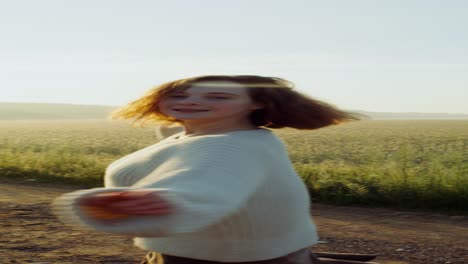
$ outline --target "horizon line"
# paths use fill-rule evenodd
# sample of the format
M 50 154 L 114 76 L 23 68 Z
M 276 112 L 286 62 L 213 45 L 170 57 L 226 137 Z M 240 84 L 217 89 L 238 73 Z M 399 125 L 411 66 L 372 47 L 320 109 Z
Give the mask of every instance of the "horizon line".
M 464 113 L 460 112 L 456 113 L 450 112 L 422 112 L 408 111 L 404 112 L 382 111 L 377 111 L 367 110 L 357 109 L 355 110 L 346 110 L 349 111 L 354 111 L 372 113 L 381 113 L 402 114 L 434 114 L 455 115 L 468 115 L 468 113 Z M 6 103 L 13 104 L 44 104 L 61 105 L 65 105 L 86 106 L 94 106 L 113 107 L 120 107 L 121 105 L 98 104 L 76 103 L 68 103 L 46 102 L 12 102 L 0 101 L 0 104 Z

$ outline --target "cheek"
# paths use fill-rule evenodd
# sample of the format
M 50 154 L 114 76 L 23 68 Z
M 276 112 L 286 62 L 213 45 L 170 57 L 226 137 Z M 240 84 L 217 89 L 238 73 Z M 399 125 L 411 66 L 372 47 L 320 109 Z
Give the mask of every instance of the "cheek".
M 157 105 L 158 105 L 159 108 L 167 108 L 168 104 L 169 106 L 171 102 L 169 102 L 171 101 L 167 99 L 163 99 L 159 101 Z
M 168 103 L 165 101 L 160 101 L 157 105 L 160 112 L 163 112 L 161 113 L 166 114 L 166 110 L 168 109 Z
M 224 112 L 236 113 L 239 112 L 249 112 L 251 111 L 249 107 L 250 105 L 240 102 L 234 102 L 232 103 L 219 105 L 218 109 L 223 111 Z

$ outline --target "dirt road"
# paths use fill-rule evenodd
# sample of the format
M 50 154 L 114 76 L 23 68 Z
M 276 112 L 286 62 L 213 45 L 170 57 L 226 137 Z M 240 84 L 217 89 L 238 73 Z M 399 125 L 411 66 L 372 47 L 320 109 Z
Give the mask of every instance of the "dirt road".
M 468 217 L 457 217 L 426 213 L 404 212 L 385 209 L 374 209 L 354 207 L 339 207 L 315 204 L 312 209 L 312 214 L 319 229 L 319 233 L 323 242 L 313 247 L 314 250 L 323 251 L 372 253 L 379 253 L 379 263 L 388 264 L 397 264 L 468 263 Z M 40 264 L 64 263 L 82 264 L 96 263 L 119 264 L 137 264 L 146 252 L 132 246 L 132 241 L 130 237 L 111 235 L 95 232 L 86 232 L 65 226 L 50 214 L 48 205 L 53 198 L 63 193 L 73 191 L 76 187 L 27 183 L 17 183 L 0 180 L 0 263 L 33 263 Z

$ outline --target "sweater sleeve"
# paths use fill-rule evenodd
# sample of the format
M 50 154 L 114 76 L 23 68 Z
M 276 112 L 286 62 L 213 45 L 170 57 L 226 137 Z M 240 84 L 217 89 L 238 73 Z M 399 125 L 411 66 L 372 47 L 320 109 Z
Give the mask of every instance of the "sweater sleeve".
M 229 136 L 220 138 L 209 138 L 195 142 L 188 147 L 180 149 L 180 153 L 156 168 L 148 175 L 132 186 L 127 188 L 98 188 L 80 193 L 71 194 L 68 196 L 68 204 L 73 208 L 74 197 L 81 197 L 90 193 L 103 192 L 126 189 L 138 189 L 153 190 L 175 207 L 173 214 L 160 216 L 146 216 L 132 217 L 114 222 L 93 220 L 88 218 L 75 207 L 68 218 L 68 222 L 77 222 L 100 231 L 144 237 L 153 236 L 166 236 L 180 233 L 193 232 L 213 224 L 242 208 L 246 201 L 251 197 L 266 178 L 268 171 L 269 148 L 252 140 L 235 140 Z M 63 208 L 64 202 L 67 198 L 63 197 L 61 203 Z

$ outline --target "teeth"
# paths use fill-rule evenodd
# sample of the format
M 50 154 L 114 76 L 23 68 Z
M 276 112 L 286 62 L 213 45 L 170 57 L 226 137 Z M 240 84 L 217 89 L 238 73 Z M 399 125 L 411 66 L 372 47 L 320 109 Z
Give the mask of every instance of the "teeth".
M 176 111 L 207 111 L 209 110 L 204 110 L 190 109 L 173 109 Z

